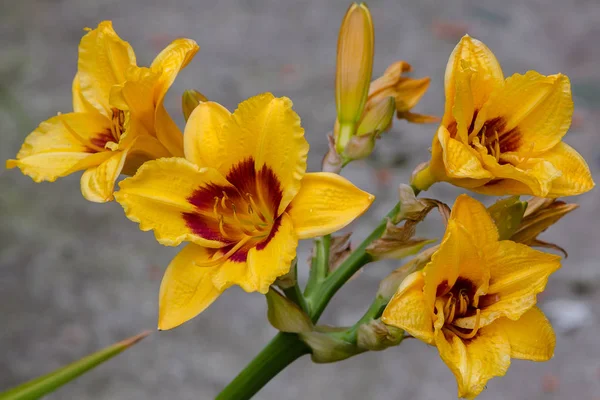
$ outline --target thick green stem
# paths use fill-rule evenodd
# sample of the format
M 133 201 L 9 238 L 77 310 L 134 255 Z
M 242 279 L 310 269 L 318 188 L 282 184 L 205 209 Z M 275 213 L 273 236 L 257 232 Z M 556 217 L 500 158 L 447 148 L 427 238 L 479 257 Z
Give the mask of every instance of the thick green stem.
M 346 341 L 351 343 L 355 343 L 357 339 L 358 328 L 362 325 L 376 319 L 380 317 L 388 303 L 388 300 L 384 299 L 383 297 L 377 296 L 369 308 L 361 318 L 350 328 L 345 332 L 342 338 Z
M 400 209 L 400 204 L 397 204 L 382 220 L 377 227 L 351 254 L 340 266 L 325 279 L 318 289 L 309 295 L 308 298 L 311 305 L 310 316 L 313 322 L 317 321 L 323 312 L 328 303 L 335 294 L 361 267 L 370 262 L 372 258 L 365 250 L 372 242 L 380 237 L 384 231 L 388 220 L 396 215 Z
M 282 370 L 302 355 L 310 353 L 310 349 L 300 340 L 296 334 L 284 333 L 278 333 L 271 341 L 246 367 L 234 380 L 230 382 L 216 398 L 216 400 L 246 400 L 251 398 L 255 394 L 267 383 Z

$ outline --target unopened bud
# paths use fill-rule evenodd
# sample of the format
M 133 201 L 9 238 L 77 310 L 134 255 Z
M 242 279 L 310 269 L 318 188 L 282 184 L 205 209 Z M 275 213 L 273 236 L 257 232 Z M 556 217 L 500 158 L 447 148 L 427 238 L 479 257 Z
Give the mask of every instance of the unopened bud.
M 343 160 L 346 162 L 353 160 L 357 160 L 366 158 L 372 153 L 375 146 L 376 134 L 370 133 L 369 134 L 352 136 L 346 145 L 343 155 Z
M 378 320 L 374 320 L 366 324 L 361 325 L 358 329 L 357 336 L 357 344 L 359 348 L 374 351 L 379 351 L 400 344 L 404 336 L 404 331 L 401 329 L 393 326 L 389 326 Z
M 338 40 L 335 88 L 337 112 L 339 124 L 339 134 L 336 138 L 336 150 L 341 154 L 352 136 L 356 133 L 357 125 L 361 117 L 367 99 L 372 70 L 374 51 L 374 29 L 372 19 L 367 6 L 363 3 L 359 4 L 353 3 L 349 8 L 341 24 Z
M 189 117 L 196 107 L 202 102 L 209 101 L 204 95 L 199 92 L 195 90 L 190 89 L 185 91 L 182 96 L 182 111 L 186 122 Z
M 392 97 L 388 97 L 383 99 L 366 110 L 360 123 L 357 131 L 357 135 L 360 136 L 368 134 L 373 134 L 378 135 L 390 128 L 395 112 L 395 99 Z
M 313 330 L 313 325 L 309 317 L 295 304 L 275 290 L 270 289 L 266 296 L 268 308 L 268 319 L 272 326 L 282 332 L 298 333 L 303 332 L 309 332 Z

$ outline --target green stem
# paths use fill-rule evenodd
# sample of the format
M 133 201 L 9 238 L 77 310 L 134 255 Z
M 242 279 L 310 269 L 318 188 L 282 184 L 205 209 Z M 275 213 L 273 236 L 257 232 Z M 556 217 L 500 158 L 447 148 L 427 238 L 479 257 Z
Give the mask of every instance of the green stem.
M 380 317 L 388 303 L 388 301 L 381 296 L 377 296 L 374 300 L 369 308 L 365 313 L 352 327 L 345 331 L 342 338 L 346 341 L 351 343 L 355 343 L 357 339 L 357 335 L 358 329 L 361 325 L 365 324 Z
M 326 278 L 329 268 L 330 247 L 331 239 L 331 235 L 327 235 L 315 239 L 315 246 L 314 255 L 311 263 L 311 267 L 309 277 L 305 291 L 305 296 L 310 298 L 311 295 Z
M 400 204 L 397 204 L 381 221 L 375 229 L 351 254 L 345 261 L 326 278 L 316 291 L 307 295 L 311 308 L 310 316 L 312 321 L 316 322 L 335 293 L 364 265 L 372 261 L 372 257 L 365 250 L 372 242 L 380 237 L 384 231 L 388 220 L 396 215 L 400 209 Z
M 216 400 L 246 400 L 251 398 L 255 394 L 275 376 L 286 367 L 302 355 L 310 353 L 310 349 L 300 340 L 296 334 L 284 333 L 279 332 L 265 347 L 240 373 L 234 380 L 230 382 L 216 398 Z
M 297 276 L 297 266 L 295 260 L 292 267 L 293 269 L 293 275 L 294 285 L 291 287 L 283 289 L 285 296 L 299 306 L 304 312 L 308 313 L 309 311 L 308 307 L 303 294 L 302 293 L 299 286 Z

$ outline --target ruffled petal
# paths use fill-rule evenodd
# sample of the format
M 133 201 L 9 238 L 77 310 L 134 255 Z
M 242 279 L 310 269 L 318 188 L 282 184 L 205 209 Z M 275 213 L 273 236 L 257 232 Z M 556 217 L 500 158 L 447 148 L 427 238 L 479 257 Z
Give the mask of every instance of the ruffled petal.
M 405 278 L 395 294 L 386 307 L 382 315 L 381 319 L 385 324 L 394 326 L 404 330 L 413 336 L 430 344 L 433 344 L 434 332 L 431 310 L 427 309 L 427 305 L 425 301 L 423 292 L 424 280 L 422 271 L 418 271 L 413 273 Z
M 447 126 L 454 118 L 452 113 L 455 103 L 455 97 L 458 90 L 463 89 L 456 86 L 466 81 L 466 77 L 459 77 L 459 75 L 466 73 L 470 75 L 468 83 L 470 87 L 471 97 L 474 110 L 480 109 L 492 92 L 504 84 L 504 77 L 500 66 L 496 58 L 489 48 L 481 42 L 465 34 L 450 56 L 446 69 L 445 76 L 445 89 L 446 101 L 444 118 L 442 123 Z
M 199 267 L 194 263 L 209 259 L 214 251 L 194 244 L 189 244 L 180 251 L 171 262 L 167 268 L 160 287 L 159 298 L 159 306 L 158 329 L 165 330 L 174 328 L 195 317 L 211 305 L 222 292 L 213 285 L 212 278 L 221 267 Z
M 170 158 L 146 162 L 139 169 L 134 177 L 126 179 L 120 183 L 120 191 L 115 194 L 115 198 L 123 207 L 128 218 L 140 224 L 140 229 L 144 231 L 153 230 L 158 241 L 165 245 L 176 246 L 185 241 L 190 241 L 202 246 L 216 248 L 227 244 L 220 234 L 213 212 L 213 189 L 217 187 L 219 195 L 222 190 L 233 188 L 225 178 L 214 169 L 200 168 L 185 159 L 177 158 Z M 210 198 L 210 201 L 197 201 L 197 196 Z
M 103 149 L 93 144 L 100 137 L 110 130 L 110 121 L 105 117 L 95 112 L 93 113 L 77 113 L 61 114 L 41 123 L 33 132 L 29 134 L 17 155 L 17 160 L 8 160 L 6 164 L 7 168 L 20 168 L 23 173 L 29 176 L 36 182 L 47 181 L 53 181 L 78 170 L 85 169 L 92 165 L 99 165 L 106 157 L 93 154 Z
M 475 338 L 468 341 L 464 341 L 451 332 L 439 330 L 435 332 L 435 343 L 442 359 L 454 374 L 458 385 L 458 397 L 473 398 L 480 394 L 485 388 L 487 382 L 493 377 L 505 375 L 510 365 L 510 357 L 511 349 L 509 341 L 503 330 L 492 325 L 481 328 Z
M 565 143 L 561 142 L 541 156 L 561 172 L 560 176 L 552 181 L 550 190 L 547 197 L 557 197 L 577 195 L 584 193 L 592 189 L 595 185 L 588 166 L 586 162 L 580 154 L 574 149 Z
M 125 74 L 130 67 L 136 65 L 136 58 L 131 46 L 120 38 L 114 30 L 110 21 L 102 21 L 97 28 L 88 32 L 81 40 L 79 47 L 78 74 L 80 90 L 83 98 L 105 116 L 111 116 L 109 101 L 110 90 L 113 85 L 120 84 L 125 81 Z
M 265 241 L 260 243 L 249 251 L 247 260 L 249 273 L 255 283 L 256 291 L 265 294 L 267 293 L 271 284 L 280 276 L 284 275 L 289 272 L 292 260 L 296 257 L 296 251 L 298 240 L 291 218 L 287 213 L 283 213 L 279 218 L 272 230 L 269 236 Z
M 510 343 L 511 349 L 511 357 L 514 358 L 536 361 L 548 361 L 553 357 L 556 340 L 555 334 L 550 323 L 541 310 L 537 307 L 533 307 L 523 314 L 518 320 L 514 321 L 507 318 L 501 318 L 495 321 L 494 325 L 505 332 Z
M 503 317 L 515 320 L 536 304 L 536 295 L 544 290 L 548 279 L 549 275 L 560 268 L 560 257 L 555 255 L 541 252 L 533 249 L 528 246 L 510 241 L 501 241 L 497 251 L 486 254 L 487 264 L 490 269 L 490 284 L 487 296 L 481 300 L 480 306 L 481 310 L 481 325 L 486 325 L 498 318 Z
M 221 132 L 224 125 L 229 119 L 231 114 L 226 108 L 215 102 L 209 102 L 200 103 L 194 110 L 187 121 L 184 132 L 184 150 L 186 159 L 187 159 L 199 166 L 210 167 L 216 167 L 220 165 L 219 157 L 219 153 L 225 144 L 221 136 Z
M 374 196 L 359 189 L 346 179 L 336 174 L 323 172 L 319 173 L 307 173 L 302 180 L 300 190 L 290 204 L 288 211 L 294 226 L 295 231 L 300 239 L 310 238 L 330 234 L 343 228 L 364 213 L 374 200 Z
M 154 60 L 151 66 L 151 70 L 160 76 L 154 92 L 154 103 L 156 107 L 155 123 L 156 135 L 163 145 L 175 156 L 183 156 L 183 137 L 181 132 L 166 110 L 163 103 L 166 93 L 174 81 L 179 71 L 186 67 L 197 52 L 199 48 L 196 42 L 190 39 L 176 39 L 159 54 Z
M 107 202 L 113 200 L 114 185 L 122 170 L 127 156 L 127 151 L 118 150 L 110 153 L 110 157 L 97 166 L 87 169 L 82 176 L 80 181 L 82 194 L 89 201 L 100 203 Z
M 540 197 L 546 197 L 550 191 L 553 182 L 560 176 L 561 172 L 554 165 L 544 158 L 529 159 L 522 163 L 515 166 L 511 164 L 500 164 L 496 158 L 488 154 L 482 154 L 482 159 L 486 169 L 494 175 L 494 179 L 485 184 L 472 189 L 474 191 L 485 194 L 501 196 L 504 195 L 526 195 L 528 194 Z
M 281 214 L 299 190 L 306 168 L 306 160 L 309 146 L 304 137 L 304 131 L 300 124 L 300 118 L 292 109 L 292 102 L 287 98 L 275 98 L 271 93 L 264 93 L 240 103 L 237 109 L 223 127 L 221 133 L 221 142 L 217 156 L 218 165 L 213 166 L 227 176 L 233 167 L 245 160 L 253 159 L 255 163 L 255 169 L 258 173 L 265 165 L 274 173 L 282 189 L 282 198 L 277 211 L 277 215 Z
M 83 113 L 87 112 L 96 113 L 99 112 L 90 104 L 85 99 L 82 94 L 79 80 L 79 76 L 80 75 L 76 74 L 72 84 L 73 107 L 73 111 L 77 113 Z
M 560 74 L 548 76 L 544 76 L 534 71 L 530 71 L 523 75 L 515 74 L 507 79 L 504 87 L 495 93 L 480 111 L 473 131 L 479 131 L 485 122 L 500 118 L 503 124 L 502 132 L 499 132 L 501 143 L 504 135 L 510 135 L 511 146 L 520 154 L 535 157 L 557 145 L 570 127 L 573 110 L 573 104 L 569 79 L 564 75 Z

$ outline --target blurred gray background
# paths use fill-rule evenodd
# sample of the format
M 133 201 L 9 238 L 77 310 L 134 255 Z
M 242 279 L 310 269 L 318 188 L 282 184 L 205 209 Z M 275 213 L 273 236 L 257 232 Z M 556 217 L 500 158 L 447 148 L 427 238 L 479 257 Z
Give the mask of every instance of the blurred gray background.
M 182 123 L 179 107 L 181 91 L 192 87 L 233 110 L 240 100 L 264 91 L 291 97 L 302 120 L 311 148 L 309 170 L 318 171 L 335 111 L 333 84 L 338 26 L 349 2 L 250 0 L 203 1 L 195 0 L 143 1 L 92 0 L 1 1 L 0 7 L 0 160 L 14 157 L 26 135 L 43 119 L 71 109 L 71 84 L 76 68 L 78 43 L 86 26 L 94 27 L 103 19 L 113 19 L 116 31 L 135 48 L 139 65 L 145 65 L 174 38 L 184 36 L 197 40 L 202 49 L 172 87 L 166 101 L 174 116 Z M 163 247 L 125 218 L 118 203 L 99 205 L 86 202 L 80 194 L 78 174 L 51 184 L 36 184 L 15 170 L 0 170 L 0 388 L 5 388 L 46 372 L 156 324 L 157 296 L 162 272 L 178 249 Z M 415 77 L 432 76 L 432 87 L 414 111 L 440 115 L 443 111 L 443 73 L 450 51 L 465 31 L 485 42 L 496 54 L 507 75 L 532 69 L 548 74 L 562 72 L 571 77 L 577 112 L 566 140 L 584 155 L 598 180 L 600 107 L 600 6 L 597 0 L 548 1 L 440 0 L 407 1 L 381 0 L 369 2 L 376 28 L 375 77 L 397 59 L 407 60 L 415 67 Z M 266 324 L 264 297 L 233 288 L 203 314 L 175 331 L 156 333 L 142 343 L 48 397 L 54 399 L 211 399 L 266 344 L 275 331 Z M 515 361 L 505 378 L 491 380 L 481 399 L 600 399 L 599 282 L 598 214 L 600 206 L 598 189 L 576 199 L 582 207 L 541 238 L 562 244 L 571 253 L 540 299 L 541 306 L 553 320 L 558 337 L 555 359 L 543 364 Z M 378 353 L 367 353 L 334 365 L 313 365 L 307 356 L 297 361 L 256 396 L 260 399 L 451 399 L 456 397 L 456 382 L 434 349 L 410 339 L 401 346 Z M 426 160 L 434 126 L 416 126 L 397 121 L 369 160 L 352 165 L 343 173 L 362 188 L 379 196 L 371 210 L 352 228 L 357 243 L 395 201 L 397 184 L 408 181 L 413 166 Z M 321 322 L 338 325 L 352 324 L 364 311 L 374 296 L 379 280 L 398 264 L 380 263 L 370 265 L 335 297 Z M 442 183 L 426 193 L 451 203 L 460 191 Z M 422 233 L 440 238 L 444 226 L 434 214 L 422 227 Z M 301 244 L 300 261 L 307 259 L 309 242 Z M 305 264 L 299 273 L 306 279 Z

